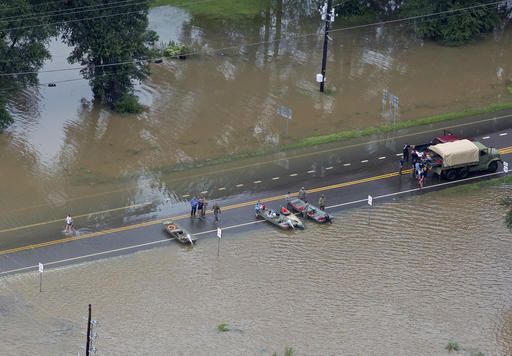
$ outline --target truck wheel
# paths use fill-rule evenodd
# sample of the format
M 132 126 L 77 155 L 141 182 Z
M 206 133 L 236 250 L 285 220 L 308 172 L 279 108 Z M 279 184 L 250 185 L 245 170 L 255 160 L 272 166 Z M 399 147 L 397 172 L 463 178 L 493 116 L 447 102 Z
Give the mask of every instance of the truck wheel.
M 497 171 L 498 167 L 498 163 L 497 161 L 493 161 L 489 164 L 488 168 L 488 172 L 493 173 Z
M 457 171 L 456 171 L 453 169 L 448 171 L 445 174 L 446 180 L 451 181 L 457 179 Z
M 466 168 L 462 168 L 458 170 L 458 177 L 461 179 L 467 178 L 469 174 L 468 169 Z

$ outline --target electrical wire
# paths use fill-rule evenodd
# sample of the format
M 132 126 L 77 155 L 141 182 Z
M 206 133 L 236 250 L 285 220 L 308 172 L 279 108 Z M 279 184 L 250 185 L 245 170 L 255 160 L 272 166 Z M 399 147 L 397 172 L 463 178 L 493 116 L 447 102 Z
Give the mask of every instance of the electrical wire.
M 135 2 L 135 0 L 123 0 L 110 3 L 100 4 L 78 7 L 67 9 L 63 9 L 50 11 L 42 13 L 22 15 L 23 16 L 16 15 L 4 17 L 0 17 L 0 22 L 6 22 L 15 20 L 17 21 L 21 20 L 23 21 L 48 17 L 55 16 L 67 16 L 73 14 L 94 11 L 99 11 L 121 7 L 143 4 L 149 4 L 151 0 L 146 0 L 142 2 Z
M 330 30 L 330 33 L 334 32 L 338 32 L 385 25 L 420 19 L 441 15 L 445 15 L 458 16 L 463 11 L 494 5 L 507 2 L 507 0 L 502 0 L 489 3 L 476 5 L 458 9 L 447 10 L 439 12 L 421 15 L 412 16 L 405 18 L 396 19 L 365 24 L 351 26 Z M 317 32 L 301 35 L 293 35 L 276 39 L 261 41 L 215 49 L 213 51 L 217 52 L 238 49 L 242 47 L 250 47 L 263 44 L 273 43 L 277 41 L 293 40 L 315 36 L 320 36 L 321 34 Z M 81 67 L 66 68 L 38 71 L 32 71 L 12 73 L 0 73 L 0 77 L 20 75 L 25 75 L 41 73 L 47 73 L 78 70 L 87 68 L 89 66 L 79 66 Z M 108 67 L 131 64 L 142 61 L 140 59 L 134 60 L 105 64 L 93 66 L 96 68 Z M 203 51 L 191 51 L 183 54 L 187 56 L 199 54 Z M 142 59 L 143 60 L 149 60 L 161 57 Z M 435 19 L 431 19 L 424 22 L 437 20 Z

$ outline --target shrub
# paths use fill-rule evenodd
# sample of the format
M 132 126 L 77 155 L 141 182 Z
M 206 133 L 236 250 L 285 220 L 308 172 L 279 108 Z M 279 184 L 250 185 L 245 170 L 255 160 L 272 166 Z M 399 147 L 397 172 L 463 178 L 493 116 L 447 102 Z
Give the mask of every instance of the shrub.
M 164 56 L 167 57 L 172 58 L 185 59 L 190 52 L 191 52 L 190 48 L 186 46 L 173 41 L 170 41 L 165 47 L 163 51 Z
M 124 94 L 114 105 L 114 110 L 119 113 L 131 113 L 129 114 L 137 113 L 141 113 L 143 110 L 143 105 L 140 104 L 137 97 L 134 95 L 128 94 Z
M 449 352 L 455 351 L 459 351 L 459 346 L 456 341 L 451 341 L 446 345 L 445 349 Z
M 12 124 L 13 120 L 12 118 L 5 108 L 6 107 L 0 106 L 0 132 L 2 131 L 10 125 Z M 0 104 L 1 106 L 1 102 Z
M 217 326 L 218 331 L 223 332 L 231 331 L 230 330 L 229 325 L 226 323 L 222 323 Z

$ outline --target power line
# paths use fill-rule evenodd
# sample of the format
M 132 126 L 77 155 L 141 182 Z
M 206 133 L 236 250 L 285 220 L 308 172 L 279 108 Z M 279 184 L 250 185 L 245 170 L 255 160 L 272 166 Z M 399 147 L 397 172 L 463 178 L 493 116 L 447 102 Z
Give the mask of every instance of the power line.
M 29 14 L 20 16 L 18 15 L 9 16 L 0 18 L 0 22 L 7 22 L 13 20 L 20 20 L 27 21 L 25 20 L 35 19 L 54 16 L 65 16 L 78 13 L 94 11 L 98 11 L 133 5 L 146 4 L 150 2 L 150 0 L 146 0 L 142 2 L 134 2 L 134 0 L 125 0 L 109 3 L 99 4 L 65 9 L 55 10 L 36 14 Z M 116 5 L 118 4 L 124 4 L 122 5 Z M 81 10 L 83 9 L 89 9 L 87 10 Z
M 412 16 L 406 18 L 396 19 L 365 24 L 351 26 L 330 30 L 330 32 L 338 32 L 390 24 L 408 21 L 442 15 L 449 15 L 456 16 L 460 15 L 460 12 L 477 8 L 480 8 L 507 2 L 507 0 L 501 0 L 490 3 L 475 5 L 463 8 L 442 11 L 434 13 Z M 227 51 L 244 47 L 249 47 L 281 41 L 291 40 L 322 35 L 318 33 L 308 33 L 310 34 L 298 35 L 293 35 L 276 39 L 248 43 L 241 45 L 230 46 L 213 50 L 217 52 L 222 51 Z M 81 66 L 79 67 L 55 69 L 42 71 L 33 71 L 9 73 L 0 73 L 0 77 L 19 75 L 23 75 L 69 71 L 86 69 L 89 66 Z M 95 68 L 110 67 L 131 64 L 142 61 L 160 58 L 159 56 L 154 58 L 138 59 L 134 59 L 127 61 L 97 65 L 93 67 Z M 203 51 L 192 51 L 182 54 L 187 56 L 199 54 Z M 117 15 L 108 15 L 105 17 L 115 16 Z M 433 19 L 424 22 L 432 21 L 435 19 Z M 76 22 L 80 20 L 72 20 Z

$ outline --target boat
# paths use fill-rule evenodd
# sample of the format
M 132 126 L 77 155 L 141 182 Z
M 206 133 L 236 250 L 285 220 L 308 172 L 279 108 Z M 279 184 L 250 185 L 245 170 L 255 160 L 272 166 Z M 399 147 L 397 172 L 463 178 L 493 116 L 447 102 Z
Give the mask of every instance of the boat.
M 192 234 L 178 225 L 179 224 L 169 220 L 167 220 L 162 222 L 164 229 L 171 237 L 176 239 L 180 243 L 193 245 L 197 238 Z
M 261 218 L 282 229 L 292 229 L 295 227 L 293 222 L 286 216 L 282 214 L 280 214 L 276 211 L 272 209 L 260 209 L 256 211 L 256 217 Z
M 332 222 L 332 217 L 324 211 L 300 199 L 296 198 L 288 201 L 287 205 L 289 210 L 297 212 L 302 214 L 306 217 L 320 223 Z M 307 211 L 304 213 L 305 208 Z
M 286 216 L 287 218 L 291 220 L 294 225 L 294 228 L 303 229 L 304 229 L 304 224 L 302 220 L 285 207 L 282 206 L 280 209 L 281 214 Z

